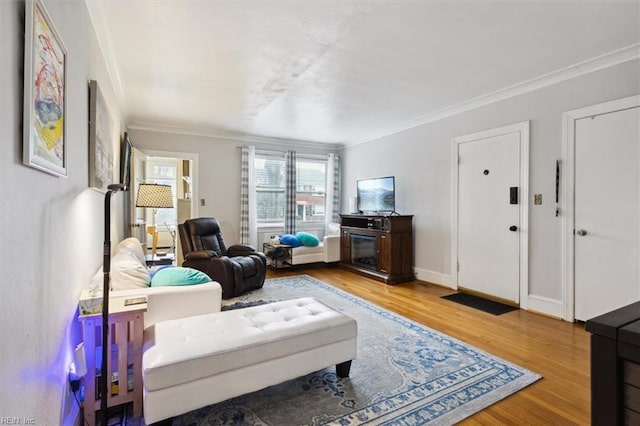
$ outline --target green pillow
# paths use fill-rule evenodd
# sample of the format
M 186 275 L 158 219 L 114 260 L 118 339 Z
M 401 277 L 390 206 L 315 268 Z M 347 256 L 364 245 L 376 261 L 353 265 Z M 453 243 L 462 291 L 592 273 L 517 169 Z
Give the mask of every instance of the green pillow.
M 151 280 L 151 287 L 170 286 L 178 286 L 200 284 L 210 282 L 213 280 L 206 274 L 193 268 L 183 267 L 171 267 L 169 268 L 161 269 L 154 274 Z
M 309 233 L 303 232 L 299 232 L 296 234 L 296 238 L 302 243 L 302 245 L 310 247 L 315 247 L 319 245 L 319 238 L 314 235 Z

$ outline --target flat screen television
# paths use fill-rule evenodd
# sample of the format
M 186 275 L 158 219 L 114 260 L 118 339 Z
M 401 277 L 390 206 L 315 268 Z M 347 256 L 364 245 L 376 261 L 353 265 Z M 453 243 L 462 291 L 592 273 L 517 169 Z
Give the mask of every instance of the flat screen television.
M 359 212 L 395 212 L 395 178 L 391 176 L 385 177 L 362 180 L 357 180 L 357 207 Z

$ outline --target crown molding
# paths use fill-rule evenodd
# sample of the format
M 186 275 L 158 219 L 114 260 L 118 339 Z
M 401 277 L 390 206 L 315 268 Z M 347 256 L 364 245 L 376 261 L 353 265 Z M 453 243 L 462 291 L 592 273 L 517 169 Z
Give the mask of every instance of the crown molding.
M 597 71 L 640 58 L 640 42 L 608 53 L 558 70 L 487 94 L 453 105 L 432 113 L 426 114 L 390 127 L 374 135 L 366 137 L 345 145 L 346 148 L 375 140 L 449 117 L 513 97 L 530 92 L 568 80 Z
M 346 145 L 338 143 L 331 143 L 307 141 L 263 136 L 241 132 L 222 130 L 203 130 L 173 126 L 167 126 L 141 122 L 138 122 L 129 124 L 128 129 L 166 133 L 195 136 L 213 138 L 231 141 L 244 144 L 251 143 L 257 143 L 286 148 L 293 146 L 310 149 L 316 149 L 325 151 L 330 150 L 332 151 L 341 149 Z

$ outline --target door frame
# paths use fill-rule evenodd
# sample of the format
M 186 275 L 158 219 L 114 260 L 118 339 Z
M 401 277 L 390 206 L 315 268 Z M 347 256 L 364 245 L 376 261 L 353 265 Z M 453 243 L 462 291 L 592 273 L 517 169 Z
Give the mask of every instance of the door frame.
M 172 158 L 191 160 L 192 171 L 192 183 L 191 187 L 192 191 L 191 197 L 192 201 L 191 206 L 191 217 L 199 217 L 199 209 L 200 205 L 199 192 L 199 154 L 186 152 L 157 150 L 138 148 L 148 156 Z
M 563 157 L 565 158 L 564 173 L 565 178 L 563 187 L 565 195 L 561 197 L 562 231 L 562 277 L 563 282 L 562 289 L 563 319 L 574 323 L 575 319 L 574 313 L 575 269 L 574 235 L 575 223 L 575 125 L 577 120 L 598 115 L 640 107 L 640 95 L 629 97 L 602 103 L 570 111 L 563 113 Z
M 519 247 L 519 261 L 520 265 L 519 272 L 519 302 L 521 308 L 527 309 L 528 283 L 528 244 L 529 222 L 529 135 L 530 121 L 525 121 L 482 131 L 452 138 L 452 215 L 451 222 L 452 226 L 451 243 L 451 263 L 452 279 L 451 288 L 458 289 L 458 208 L 459 186 L 458 182 L 459 168 L 459 148 L 460 144 L 493 137 L 519 132 L 520 136 L 520 197 L 519 228 L 520 232 Z

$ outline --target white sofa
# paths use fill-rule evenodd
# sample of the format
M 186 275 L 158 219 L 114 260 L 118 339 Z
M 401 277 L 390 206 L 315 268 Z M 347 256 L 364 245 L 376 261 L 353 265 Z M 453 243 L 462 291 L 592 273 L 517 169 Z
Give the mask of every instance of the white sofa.
M 157 323 L 163 321 L 219 312 L 221 307 L 222 288 L 217 282 L 212 282 L 194 285 L 182 286 L 150 287 L 146 289 L 135 289 L 112 291 L 112 297 L 133 296 L 147 296 L 147 310 L 144 315 L 144 324 L 145 328 Z
M 325 236 L 318 246 L 314 247 L 302 246 L 293 248 L 291 262 L 292 265 L 298 265 L 320 262 L 331 263 L 340 261 L 340 235 L 331 235 L 329 236 Z
M 144 316 L 144 322 L 145 328 L 158 322 L 168 320 L 219 312 L 221 308 L 222 289 L 219 283 L 213 281 L 201 284 L 154 287 L 149 286 L 149 273 L 140 242 L 134 238 L 127 238 L 118 244 L 115 255 L 111 259 L 110 277 L 111 297 L 147 296 L 147 310 Z M 100 270 L 92 280 L 92 286 L 101 288 L 104 274 Z

